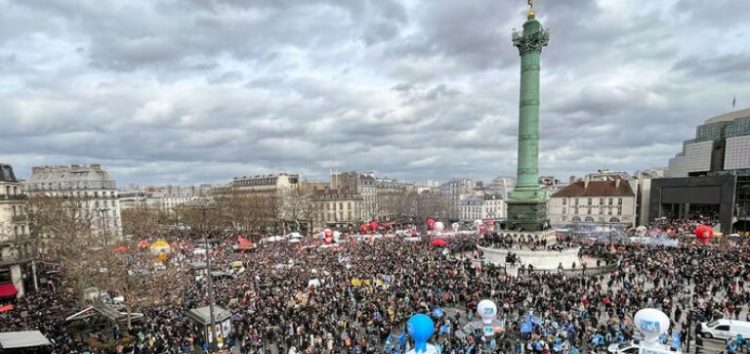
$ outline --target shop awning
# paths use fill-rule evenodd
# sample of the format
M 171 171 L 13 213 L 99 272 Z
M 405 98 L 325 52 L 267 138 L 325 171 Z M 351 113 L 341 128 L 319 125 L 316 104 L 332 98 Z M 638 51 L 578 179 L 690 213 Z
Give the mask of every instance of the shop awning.
M 34 331 L 6 332 L 0 332 L 0 348 L 5 349 L 26 348 L 51 345 L 49 341 L 40 331 L 36 330 Z
M 0 298 L 12 298 L 16 297 L 17 291 L 16 287 L 11 283 L 7 283 L 3 284 L 0 284 Z

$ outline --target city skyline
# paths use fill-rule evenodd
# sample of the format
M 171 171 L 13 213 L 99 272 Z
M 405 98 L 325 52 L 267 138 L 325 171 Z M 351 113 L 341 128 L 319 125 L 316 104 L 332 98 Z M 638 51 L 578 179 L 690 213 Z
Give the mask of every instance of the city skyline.
M 464 176 L 487 181 L 498 175 L 514 176 L 518 89 L 518 55 L 510 40 L 513 28 L 518 29 L 527 9 L 524 1 L 361 2 L 337 1 L 237 3 L 92 2 L 68 5 L 0 0 L 0 71 L 0 106 L 5 113 L 0 138 L 0 162 L 12 164 L 20 178 L 28 178 L 32 166 L 99 163 L 115 177 L 119 185 L 226 183 L 236 176 L 290 171 L 322 180 L 331 168 L 341 171 L 372 171 L 404 181 L 441 180 Z M 551 31 L 552 41 L 542 61 L 542 143 L 540 151 L 540 173 L 562 179 L 603 169 L 633 171 L 663 166 L 694 133 L 695 126 L 709 117 L 747 107 L 750 53 L 744 44 L 750 26 L 742 19 L 747 2 L 728 1 L 717 4 L 686 0 L 667 3 L 598 1 L 584 3 L 538 2 L 540 18 Z M 723 30 L 717 42 L 716 28 Z

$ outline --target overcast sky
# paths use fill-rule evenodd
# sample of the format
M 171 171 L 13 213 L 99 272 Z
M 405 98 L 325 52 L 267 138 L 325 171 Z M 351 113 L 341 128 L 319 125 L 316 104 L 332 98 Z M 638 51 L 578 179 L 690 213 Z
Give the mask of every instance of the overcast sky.
M 519 66 L 518 51 L 511 45 L 511 32 L 525 21 L 526 0 L 106 0 L 0 0 L 0 161 L 12 164 L 18 176 L 26 178 L 32 165 L 100 162 L 120 184 L 180 184 L 228 182 L 232 177 L 288 171 L 319 179 L 327 178 L 329 169 L 370 171 L 404 180 L 445 179 L 465 175 L 487 180 L 496 175 L 515 175 Z M 538 0 L 537 16 L 551 31 L 551 40 L 542 57 L 542 117 L 541 172 L 565 178 L 605 168 L 630 171 L 664 165 L 681 147 L 681 142 L 694 136 L 695 126 L 709 117 L 730 111 L 733 94 L 737 96 L 737 109 L 750 107 L 750 0 L 575 0 Z

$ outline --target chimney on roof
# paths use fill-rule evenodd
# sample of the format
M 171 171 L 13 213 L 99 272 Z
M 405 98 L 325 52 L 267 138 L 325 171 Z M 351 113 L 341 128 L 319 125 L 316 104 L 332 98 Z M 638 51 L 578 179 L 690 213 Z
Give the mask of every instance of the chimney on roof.
M 590 175 L 588 175 L 585 177 L 584 188 L 586 189 L 588 188 L 590 181 Z
M 615 185 L 616 189 L 619 189 L 622 178 L 616 178 L 615 181 Z
M 576 176 L 570 176 L 569 179 L 569 183 L 571 184 L 575 183 L 577 179 Z

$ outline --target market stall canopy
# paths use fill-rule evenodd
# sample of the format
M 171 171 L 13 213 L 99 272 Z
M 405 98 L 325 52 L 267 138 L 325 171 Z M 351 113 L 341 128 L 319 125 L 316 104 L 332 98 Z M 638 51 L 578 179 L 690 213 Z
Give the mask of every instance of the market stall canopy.
M 11 283 L 7 283 L 3 284 L 0 284 L 0 298 L 15 298 L 17 294 L 17 290 L 15 286 Z
M 189 311 L 188 316 L 189 317 L 199 323 L 205 325 L 211 324 L 210 314 L 210 310 L 209 306 L 193 309 Z M 231 317 L 232 313 L 225 309 L 218 306 L 214 306 L 214 319 L 216 323 L 221 322 Z
M 27 348 L 43 346 L 47 346 L 51 344 L 49 340 L 38 330 L 32 331 L 4 332 L 0 332 L 0 348 L 5 349 L 12 349 Z
M 78 320 L 90 317 L 97 313 L 114 322 L 123 322 L 127 321 L 128 317 L 132 320 L 139 320 L 144 317 L 142 313 L 130 312 L 132 313 L 123 312 L 124 306 L 122 305 L 114 305 L 106 304 L 100 301 L 95 301 L 93 305 L 66 318 L 66 321 Z
M 198 270 L 199 269 L 203 269 L 207 268 L 207 263 L 205 262 L 199 261 L 195 261 L 197 262 L 193 262 L 190 264 L 191 268 Z

